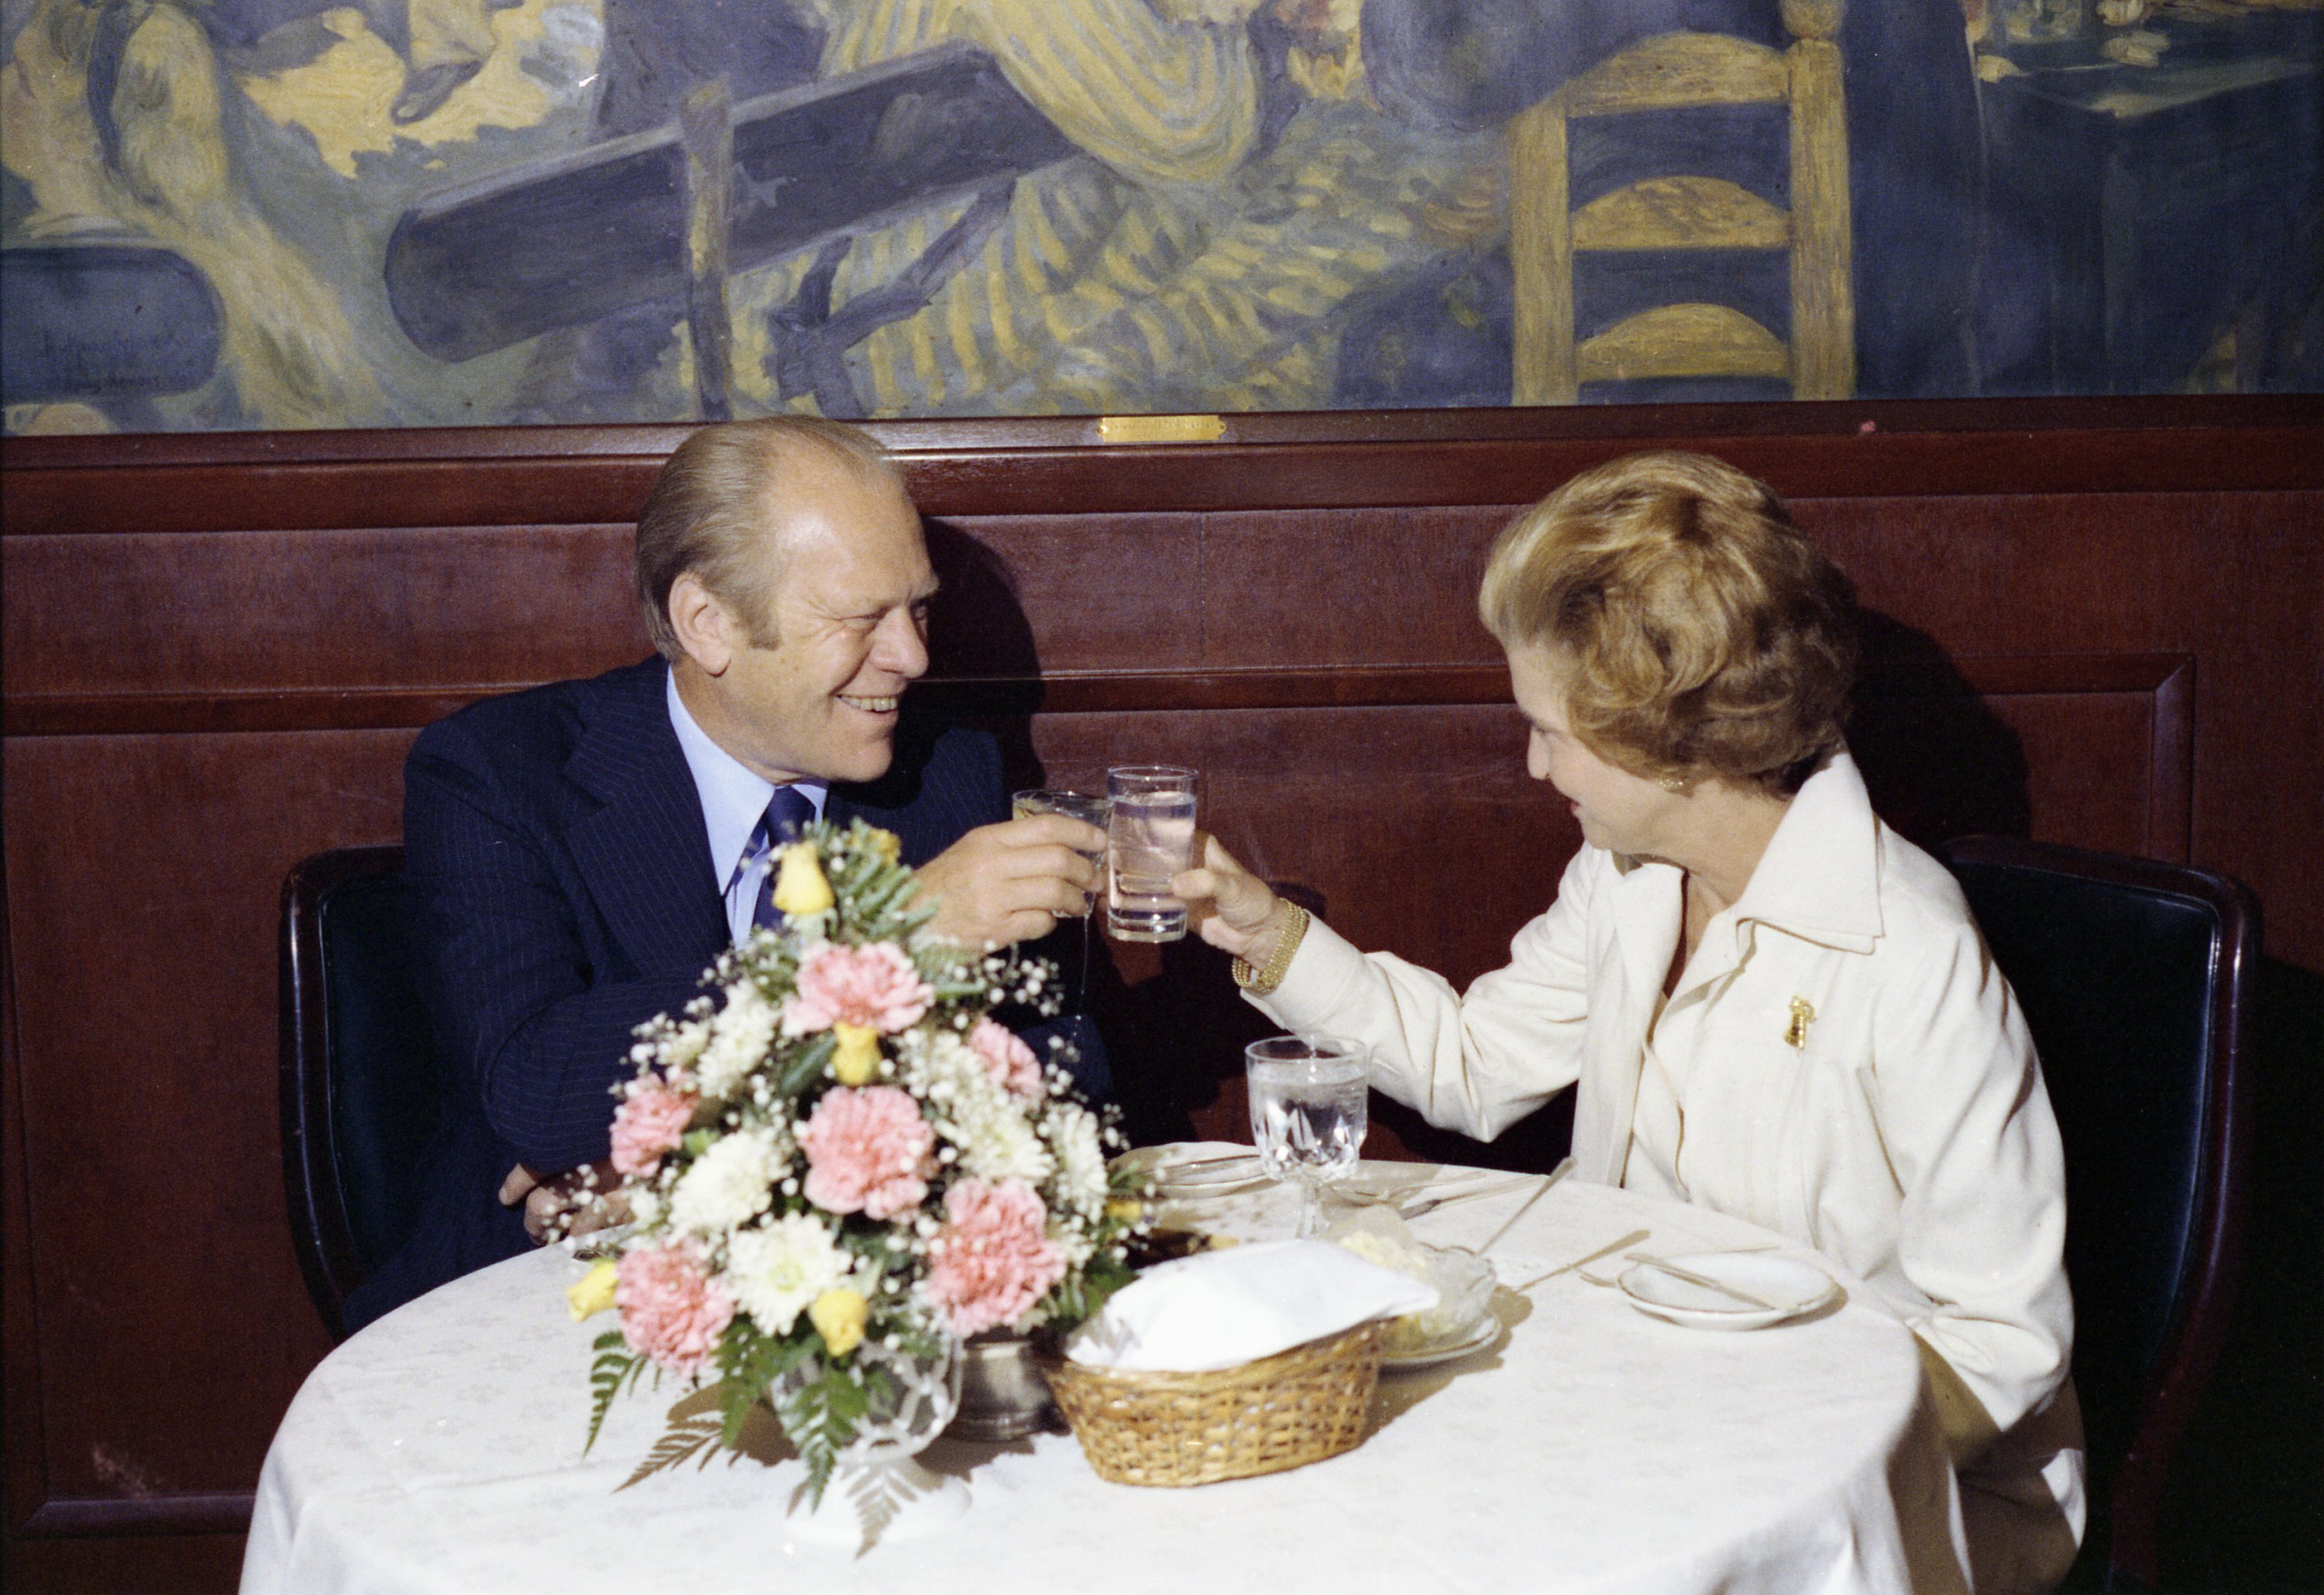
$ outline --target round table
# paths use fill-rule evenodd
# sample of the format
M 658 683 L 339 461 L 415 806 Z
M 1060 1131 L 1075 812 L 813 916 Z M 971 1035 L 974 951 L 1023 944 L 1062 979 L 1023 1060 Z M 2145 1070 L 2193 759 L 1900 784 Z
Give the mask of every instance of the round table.
M 1425 1240 L 1486 1248 L 1499 1274 L 1499 1341 L 1466 1360 L 1383 1379 L 1370 1434 L 1354 1452 L 1289 1472 L 1189 1489 L 1140 1489 L 1100 1481 L 1067 1434 L 999 1445 L 940 1441 L 922 1460 L 969 1483 L 969 1511 L 940 1534 L 851 1552 L 799 1542 L 785 1515 L 803 1472 L 766 1431 L 750 1438 L 764 1457 L 702 1452 L 622 1487 L 676 1424 L 709 1406 L 669 1380 L 623 1397 L 585 1456 L 591 1341 L 613 1321 L 570 1322 L 561 1291 L 584 1268 L 554 1248 L 459 1279 L 376 1323 L 337 1349 L 307 1379 L 276 1434 L 263 1472 L 242 1584 L 245 1595 L 387 1595 L 391 1592 L 892 1590 L 921 1595 L 1059 1590 L 1360 1591 L 1941 1591 L 1962 1590 L 1954 1485 L 1911 1336 L 1853 1277 L 1814 1258 L 1847 1291 L 1842 1305 L 1783 1326 L 1741 1333 L 1686 1329 L 1647 1317 L 1576 1271 L 1510 1290 L 1642 1228 L 1655 1254 L 1771 1244 L 1778 1239 L 1737 1220 L 1602 1186 L 1405 1165 L 1366 1165 L 1370 1182 L 1449 1179 L 1464 1196 L 1412 1222 Z M 1250 1237 L 1288 1233 L 1288 1194 L 1264 1187 L 1200 1205 L 1206 1227 Z

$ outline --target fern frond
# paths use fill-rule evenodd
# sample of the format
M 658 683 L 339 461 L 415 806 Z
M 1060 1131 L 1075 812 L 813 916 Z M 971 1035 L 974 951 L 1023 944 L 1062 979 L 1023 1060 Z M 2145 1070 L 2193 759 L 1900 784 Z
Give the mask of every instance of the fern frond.
M 628 1489 L 659 1471 L 673 1468 L 696 1453 L 701 1453 L 701 1465 L 706 1467 L 722 1433 L 719 1419 L 706 1414 L 693 1417 L 675 1420 L 631 1476 L 616 1488 L 616 1493 Z
M 730 1448 L 738 1444 L 741 1433 L 752 1407 L 766 1395 L 775 1380 L 797 1367 L 808 1355 L 812 1342 L 803 1338 L 793 1341 L 767 1337 L 746 1326 L 739 1316 L 721 1342 L 717 1358 L 722 1378 L 719 1392 L 722 1443 Z
M 628 1351 L 622 1333 L 617 1328 L 600 1335 L 592 1344 L 598 1354 L 593 1362 L 590 1382 L 593 1391 L 592 1411 L 585 1455 L 593 1447 L 612 1405 L 626 1383 L 633 1385 L 647 1360 Z

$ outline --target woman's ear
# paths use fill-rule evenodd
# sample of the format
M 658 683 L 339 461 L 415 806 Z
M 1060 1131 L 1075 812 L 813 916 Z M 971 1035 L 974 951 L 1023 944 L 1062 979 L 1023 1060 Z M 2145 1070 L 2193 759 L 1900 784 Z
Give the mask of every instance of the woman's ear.
M 669 619 L 681 648 L 700 669 L 713 678 L 724 675 L 738 648 L 738 623 L 732 612 L 691 570 L 680 574 L 672 584 L 669 599 Z

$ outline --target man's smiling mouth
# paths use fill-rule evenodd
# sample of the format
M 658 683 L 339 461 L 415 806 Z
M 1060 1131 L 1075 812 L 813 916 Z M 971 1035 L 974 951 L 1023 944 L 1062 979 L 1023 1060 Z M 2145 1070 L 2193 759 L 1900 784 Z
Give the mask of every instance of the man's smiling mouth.
M 863 712 L 876 714 L 893 713 L 898 707 L 901 699 L 898 696 L 878 696 L 843 695 L 838 695 L 841 702 Z

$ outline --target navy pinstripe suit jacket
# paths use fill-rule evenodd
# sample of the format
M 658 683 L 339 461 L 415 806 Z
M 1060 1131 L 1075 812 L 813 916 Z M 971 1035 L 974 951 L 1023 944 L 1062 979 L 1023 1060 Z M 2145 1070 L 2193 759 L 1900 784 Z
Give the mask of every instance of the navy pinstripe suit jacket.
M 634 1025 L 686 1003 L 730 936 L 697 792 L 666 710 L 666 665 L 660 659 L 476 704 L 426 729 L 413 745 L 406 768 L 404 865 L 421 994 L 434 1033 L 443 1085 L 441 1120 L 422 1163 L 420 1203 L 410 1241 L 346 1304 L 350 1329 L 456 1276 L 527 1249 L 521 1212 L 496 1202 L 499 1182 L 517 1162 L 545 1171 L 572 1168 L 608 1155 L 613 1083 L 632 1071 L 626 1056 Z M 907 862 L 924 862 L 973 827 L 1009 817 L 998 744 L 982 733 L 905 719 L 890 773 L 875 785 L 833 788 L 826 816 L 843 823 L 854 815 L 898 833 Z

